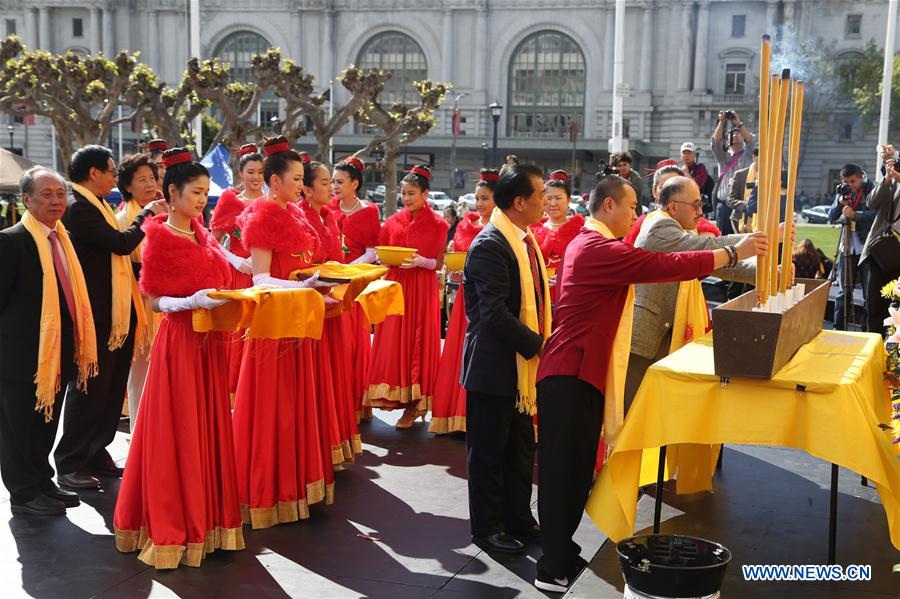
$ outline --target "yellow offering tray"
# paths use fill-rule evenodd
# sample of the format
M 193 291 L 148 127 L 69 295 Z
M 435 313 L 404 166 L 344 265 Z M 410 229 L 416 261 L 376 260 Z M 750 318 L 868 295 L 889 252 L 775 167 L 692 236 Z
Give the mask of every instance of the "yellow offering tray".
M 401 266 L 405 261 L 413 256 L 418 250 L 415 248 L 392 246 L 376 246 L 375 249 L 381 263 L 390 266 Z
M 319 271 L 319 280 L 326 282 L 337 282 L 342 283 L 330 290 L 330 295 L 339 300 L 339 304 L 327 304 L 325 317 L 334 317 L 345 311 L 351 310 L 355 299 L 361 294 L 370 283 L 383 277 L 388 273 L 388 268 L 382 265 L 366 264 L 358 264 L 350 265 L 337 262 L 327 262 L 307 268 L 291 272 L 291 278 L 296 279 L 308 278 Z
M 294 289 L 260 286 L 239 290 L 222 290 L 210 292 L 209 298 L 229 301 L 225 304 L 211 310 L 199 309 L 192 312 L 193 329 L 198 332 L 247 330 L 248 338 L 284 339 L 289 338 L 300 339 L 304 338 L 321 339 L 326 307 L 322 294 L 313 289 Z
M 464 268 L 467 252 L 459 251 L 445 253 L 444 263 L 449 271 L 462 271 Z

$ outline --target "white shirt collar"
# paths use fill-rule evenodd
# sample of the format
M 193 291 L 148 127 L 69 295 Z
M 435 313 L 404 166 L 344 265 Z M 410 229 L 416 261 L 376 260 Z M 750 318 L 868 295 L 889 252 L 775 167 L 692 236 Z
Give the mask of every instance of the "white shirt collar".
M 524 242 L 528 235 L 528 232 L 525 230 L 523 230 L 517 226 L 514 225 L 515 228 L 520 240 Z
M 39 221 L 38 222 L 38 223 L 43 231 L 45 236 L 45 237 L 49 237 L 50 233 L 57 230 L 56 226 L 52 229 L 48 227 L 43 223 Z

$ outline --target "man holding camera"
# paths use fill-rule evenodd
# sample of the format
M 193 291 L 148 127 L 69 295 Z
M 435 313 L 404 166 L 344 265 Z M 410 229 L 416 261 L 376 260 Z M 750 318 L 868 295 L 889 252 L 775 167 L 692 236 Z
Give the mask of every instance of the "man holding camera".
M 861 284 L 864 300 L 867 292 L 868 270 L 865 265 L 860 265 L 860 258 L 875 217 L 876 211 L 868 209 L 867 198 L 875 185 L 867 179 L 859 164 L 848 163 L 840 171 L 842 183 L 837 186 L 834 200 L 829 211 L 829 220 L 833 223 L 838 223 L 850 230 L 842 229 L 839 247 L 839 259 L 837 265 L 838 286 L 840 290 L 835 302 L 834 325 L 836 329 L 848 329 L 850 314 L 845 314 L 844 307 L 845 296 L 849 293 L 852 308 L 852 291 L 858 280 Z M 846 238 L 849 237 L 849 247 L 845 247 Z
M 867 326 L 868 332 L 885 334 L 884 320 L 888 313 L 890 301 L 882 296 L 880 292 L 883 286 L 900 276 L 900 214 L 900 156 L 891 145 L 880 146 L 884 163 L 884 177 L 867 198 L 867 208 L 875 214 L 867 240 L 860 258 L 861 265 L 867 268 L 868 281 L 866 298 Z
M 718 164 L 718 175 L 712 195 L 714 216 L 717 226 L 723 235 L 734 234 L 731 222 L 731 210 L 727 203 L 730 186 L 730 181 L 737 171 L 749 167 L 752 162 L 752 154 L 756 141 L 754 136 L 744 125 L 738 114 L 734 110 L 719 111 L 717 125 L 711 137 L 710 145 L 711 151 Z M 726 123 L 731 123 L 732 127 L 725 133 Z M 726 138 L 723 145 L 723 132 Z

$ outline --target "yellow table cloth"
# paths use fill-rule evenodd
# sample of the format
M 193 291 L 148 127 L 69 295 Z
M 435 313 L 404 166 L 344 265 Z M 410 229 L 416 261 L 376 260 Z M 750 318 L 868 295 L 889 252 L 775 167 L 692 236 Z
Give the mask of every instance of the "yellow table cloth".
M 677 455 L 668 465 L 689 473 L 705 472 L 711 475 L 710 453 L 681 450 L 723 443 L 793 447 L 863 475 L 874 484 L 885 510 L 892 544 L 900 550 L 900 450 L 878 424 L 890 422 L 890 397 L 883 378 L 885 353 L 881 337 L 876 334 L 824 331 L 802 348 L 771 380 L 732 379 L 724 385 L 715 374 L 711 334 L 687 345 L 650 367 L 631 407 L 615 447 L 593 487 L 585 509 L 597 526 L 615 543 L 633 534 L 644 450 L 666 446 Z
M 325 306 L 322 294 L 314 289 L 297 289 L 262 287 L 252 287 L 241 290 L 225 290 L 210 292 L 209 297 L 216 299 L 226 299 L 232 301 L 211 310 L 199 309 L 193 311 L 192 319 L 193 329 L 198 332 L 247 330 L 247 337 L 251 339 L 260 338 L 274 339 L 289 338 L 321 339 L 325 314 Z

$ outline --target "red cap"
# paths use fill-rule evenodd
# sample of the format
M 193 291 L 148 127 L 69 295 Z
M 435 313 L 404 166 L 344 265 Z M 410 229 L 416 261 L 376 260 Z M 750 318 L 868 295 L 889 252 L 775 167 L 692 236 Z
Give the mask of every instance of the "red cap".
M 341 164 L 353 167 L 361 173 L 364 171 L 364 167 L 363 163 L 359 159 L 354 156 L 351 156 L 344 159 Z
M 283 140 L 273 140 L 273 143 L 267 142 L 264 145 L 263 149 L 266 156 L 271 156 L 274 154 L 291 151 L 292 148 L 288 142 Z
M 424 178 L 430 182 L 430 178 L 431 174 L 429 169 L 424 166 L 416 165 L 411 168 L 409 172 L 411 174 L 415 174 L 420 176 Z
M 259 151 L 257 146 L 253 143 L 249 143 L 241 146 L 239 152 L 240 156 L 242 157 L 248 154 L 255 153 Z
M 165 140 L 161 139 L 153 139 L 148 143 L 147 148 L 147 152 L 160 152 L 165 151 L 169 149 L 169 145 Z
M 548 178 L 548 181 L 557 180 L 562 181 L 567 183 L 569 179 L 568 174 L 562 170 L 558 170 L 551 173 Z
M 164 152 L 163 157 L 163 162 L 167 169 L 171 168 L 176 165 L 179 164 L 193 161 L 193 157 L 187 149 L 183 148 L 173 148 Z
M 499 174 L 495 173 L 480 173 L 480 180 L 482 181 L 491 182 L 495 182 L 499 180 Z
M 308 164 L 312 162 L 311 156 L 306 152 L 300 152 L 300 156 L 302 164 Z

